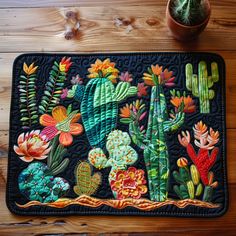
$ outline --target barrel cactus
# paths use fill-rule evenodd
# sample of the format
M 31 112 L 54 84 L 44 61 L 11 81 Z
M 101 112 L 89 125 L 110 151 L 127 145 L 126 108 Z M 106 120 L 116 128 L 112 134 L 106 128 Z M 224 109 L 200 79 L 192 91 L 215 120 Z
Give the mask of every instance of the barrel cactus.
M 117 172 L 120 170 L 126 170 L 128 165 L 131 165 L 135 163 L 138 158 L 138 156 L 135 150 L 130 146 L 131 142 L 131 140 L 128 133 L 127 132 L 123 132 L 119 130 L 114 130 L 108 135 L 106 144 L 106 148 L 109 154 L 109 157 L 106 157 L 106 156 L 101 148 L 96 148 L 92 149 L 89 153 L 88 159 L 91 164 L 95 167 L 99 169 L 110 167 L 111 167 L 111 170 L 108 178 L 109 178 L 110 185 L 112 180 L 115 180 Z M 117 193 L 113 190 L 113 194 L 115 198 L 117 197 Z
M 102 148 L 105 146 L 105 142 L 106 136 L 116 127 L 118 112 L 118 103 L 130 96 L 133 96 L 137 94 L 137 87 L 131 86 L 130 82 L 124 81 L 117 82 L 116 77 L 117 79 L 119 71 L 115 67 L 115 63 L 111 63 L 109 59 L 102 61 L 97 59 L 95 63 L 90 66 L 92 67 L 88 69 L 89 73 L 88 78 L 91 78 L 85 87 L 80 80 L 76 83 L 68 93 L 68 97 L 73 97 L 77 100 L 81 100 L 81 113 L 84 126 L 90 145 L 95 148 L 96 147 Z M 114 85 L 116 82 L 117 83 L 116 88 Z
M 21 172 L 18 178 L 18 182 L 21 193 L 25 195 L 29 200 L 43 202 L 41 203 L 53 202 L 57 200 L 61 197 L 65 195 L 69 189 L 69 183 L 64 179 L 60 177 L 54 177 L 51 173 L 48 167 L 43 163 L 37 162 L 32 163 L 25 169 Z
M 92 170 L 91 165 L 87 162 L 83 161 L 85 162 L 80 162 L 77 166 L 75 170 L 76 184 L 73 189 L 76 194 L 79 195 L 79 196 L 84 194 L 89 196 L 95 193 L 98 187 L 101 183 L 101 175 L 100 173 L 96 173 L 92 175 Z

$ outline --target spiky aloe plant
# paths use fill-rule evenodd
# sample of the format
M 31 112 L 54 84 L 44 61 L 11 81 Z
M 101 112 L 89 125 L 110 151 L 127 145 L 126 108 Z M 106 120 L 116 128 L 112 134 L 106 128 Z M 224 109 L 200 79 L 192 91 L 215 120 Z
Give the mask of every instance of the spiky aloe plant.
M 174 0 L 173 2 L 172 9 L 172 13 L 174 18 L 180 23 L 186 25 L 196 25 L 202 22 L 205 18 L 207 13 L 206 12 L 205 0 Z

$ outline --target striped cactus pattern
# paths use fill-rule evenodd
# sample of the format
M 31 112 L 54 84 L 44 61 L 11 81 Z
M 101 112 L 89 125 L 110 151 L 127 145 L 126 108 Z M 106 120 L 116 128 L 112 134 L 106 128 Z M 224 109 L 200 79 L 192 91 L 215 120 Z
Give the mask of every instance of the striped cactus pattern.
M 214 99 L 215 94 L 214 90 L 210 89 L 214 84 L 215 83 L 219 81 L 219 77 L 218 66 L 216 62 L 212 62 L 211 65 L 211 76 L 208 75 L 207 66 L 206 62 L 204 61 L 200 61 L 198 65 L 198 76 L 197 74 L 193 74 L 193 67 L 190 63 L 186 65 L 186 86 L 189 91 L 192 91 L 193 96 L 199 97 L 200 107 L 200 112 L 203 113 L 210 113 L 210 100 Z
M 116 126 L 117 112 L 118 114 L 117 107 L 117 103 L 114 96 L 115 90 L 114 86 L 110 80 L 103 78 L 97 78 L 89 81 L 89 82 L 86 86 L 83 98 L 81 105 L 81 111 L 83 123 L 86 131 L 87 136 L 92 147 L 98 147 L 102 148 L 105 144 L 105 139 L 107 134 L 111 132 Z
M 169 168 L 169 158 L 166 141 L 166 132 L 173 131 L 179 128 L 183 124 L 184 120 L 184 113 L 182 112 L 176 114 L 176 118 L 173 120 L 168 120 L 167 106 L 165 97 L 162 85 L 151 86 L 152 88 L 148 122 L 148 126 L 145 137 L 135 125 L 131 123 L 129 127 L 130 132 L 133 142 L 141 148 L 144 149 L 144 158 L 148 176 L 150 199 L 154 201 L 165 201 L 167 198 L 168 190 Z

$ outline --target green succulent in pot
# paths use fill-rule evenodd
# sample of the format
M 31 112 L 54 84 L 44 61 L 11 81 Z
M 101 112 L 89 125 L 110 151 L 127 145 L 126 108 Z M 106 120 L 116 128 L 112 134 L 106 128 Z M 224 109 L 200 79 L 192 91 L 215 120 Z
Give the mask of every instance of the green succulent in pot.
M 172 14 L 175 19 L 176 20 L 180 23 L 186 25 L 196 25 L 202 22 L 203 22 L 206 17 L 207 14 L 206 3 L 204 0 L 175 0 L 177 1 L 173 1 L 173 5 L 171 9 L 172 10 Z
M 167 24 L 174 37 L 180 40 L 185 41 L 195 38 L 203 31 L 208 23 L 210 16 L 211 11 L 210 4 L 208 0 L 169 0 L 167 6 L 166 12 Z

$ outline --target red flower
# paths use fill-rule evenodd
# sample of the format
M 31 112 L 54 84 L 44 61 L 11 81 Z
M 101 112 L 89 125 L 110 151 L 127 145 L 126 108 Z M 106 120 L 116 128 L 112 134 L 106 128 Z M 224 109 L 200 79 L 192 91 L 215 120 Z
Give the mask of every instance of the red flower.
M 147 192 L 146 181 L 144 175 L 144 171 L 142 170 L 138 170 L 134 167 L 129 167 L 128 170 L 119 170 L 116 174 L 115 180 L 111 180 L 111 189 L 116 192 L 117 192 L 117 199 L 133 198 L 138 199 L 142 196 L 141 195 L 146 193 Z
M 59 68 L 61 72 L 67 72 L 72 64 L 70 56 L 69 58 L 63 57 L 60 63 L 59 64 Z
M 138 97 L 147 96 L 147 85 L 146 87 L 144 83 L 138 83 L 138 94 L 137 92 Z

